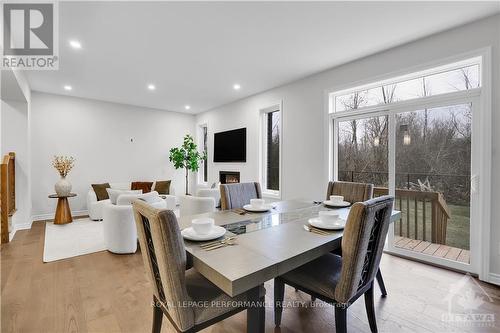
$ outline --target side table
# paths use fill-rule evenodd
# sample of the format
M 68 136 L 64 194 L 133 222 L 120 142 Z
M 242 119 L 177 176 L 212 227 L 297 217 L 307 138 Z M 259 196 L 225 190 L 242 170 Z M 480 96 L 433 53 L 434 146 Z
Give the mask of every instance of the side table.
M 48 197 L 51 198 L 56 198 L 58 199 L 57 206 L 54 219 L 54 224 L 65 224 L 70 223 L 73 221 L 70 208 L 69 205 L 68 198 L 77 196 L 77 194 L 73 193 L 71 193 L 65 196 L 60 196 L 56 194 L 49 195 Z

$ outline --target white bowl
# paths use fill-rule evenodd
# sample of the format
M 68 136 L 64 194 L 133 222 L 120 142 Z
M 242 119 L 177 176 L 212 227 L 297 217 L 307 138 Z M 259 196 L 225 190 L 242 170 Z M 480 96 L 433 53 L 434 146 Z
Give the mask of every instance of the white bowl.
M 203 235 L 205 235 L 209 234 L 214 224 L 214 219 L 210 218 L 197 218 L 192 220 L 192 227 L 196 234 Z
M 260 208 L 265 205 L 265 200 L 263 199 L 251 199 L 250 202 L 251 206 L 255 208 Z
M 336 222 L 339 218 L 339 216 L 338 212 L 332 211 L 320 211 L 319 214 L 319 218 L 321 222 L 327 225 L 331 225 L 336 223 Z

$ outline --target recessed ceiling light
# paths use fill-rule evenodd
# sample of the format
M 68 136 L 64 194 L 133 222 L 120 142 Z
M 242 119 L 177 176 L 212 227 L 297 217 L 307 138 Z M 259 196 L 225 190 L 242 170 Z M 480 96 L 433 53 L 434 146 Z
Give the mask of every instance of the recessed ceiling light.
M 75 49 L 81 49 L 82 47 L 81 43 L 80 42 L 75 40 L 71 40 L 69 43 L 71 47 L 73 47 Z
M 183 107 L 187 110 L 189 110 L 191 108 L 190 105 L 186 105 Z
M 68 85 L 65 85 L 64 88 L 64 90 L 69 91 L 73 90 L 72 89 L 72 86 Z
M 156 88 L 157 87 L 153 84 L 148 84 L 147 88 L 150 90 L 155 90 Z
M 233 87 L 234 90 L 240 90 L 241 86 L 238 84 L 234 84 Z

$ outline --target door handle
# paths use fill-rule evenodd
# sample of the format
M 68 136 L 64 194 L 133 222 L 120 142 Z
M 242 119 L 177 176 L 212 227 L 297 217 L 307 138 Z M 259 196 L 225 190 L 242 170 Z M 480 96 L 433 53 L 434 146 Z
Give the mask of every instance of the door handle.
M 472 175 L 471 178 L 470 182 L 471 194 L 474 194 L 478 192 L 479 188 L 479 176 L 477 175 Z

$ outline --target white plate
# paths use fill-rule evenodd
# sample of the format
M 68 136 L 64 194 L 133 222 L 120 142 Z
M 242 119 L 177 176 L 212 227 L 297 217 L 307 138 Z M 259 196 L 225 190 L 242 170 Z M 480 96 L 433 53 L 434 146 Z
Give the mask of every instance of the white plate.
M 345 228 L 346 220 L 339 218 L 336 222 L 335 224 L 328 224 L 328 225 L 321 221 L 319 217 L 313 217 L 315 218 L 311 218 L 308 220 L 309 224 L 313 226 L 321 229 L 336 230 L 341 230 Z
M 181 233 L 184 238 L 188 240 L 197 241 L 204 241 L 216 239 L 222 236 L 226 233 L 226 229 L 222 227 L 218 226 L 213 226 L 211 232 L 205 235 L 200 235 L 196 233 L 192 227 L 189 227 L 182 230 Z
M 270 205 L 263 205 L 262 207 L 258 208 L 251 206 L 253 205 L 247 204 L 249 205 L 244 205 L 243 208 L 244 209 L 251 212 L 264 212 L 268 211 L 272 209 L 272 206 Z
M 346 201 L 340 202 L 333 202 L 329 200 L 327 200 L 322 203 L 325 205 L 331 207 L 341 208 L 348 207 L 352 204 L 351 203 Z

